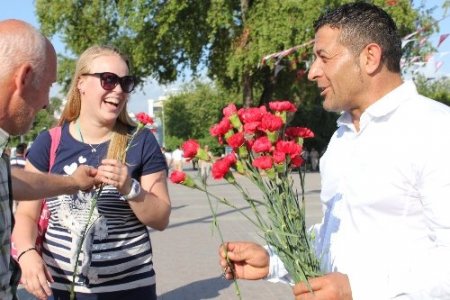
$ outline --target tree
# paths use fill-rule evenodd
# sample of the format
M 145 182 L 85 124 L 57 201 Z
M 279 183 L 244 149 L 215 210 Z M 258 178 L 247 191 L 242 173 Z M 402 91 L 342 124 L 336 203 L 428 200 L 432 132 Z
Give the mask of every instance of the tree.
M 77 0 L 62 0 L 56 1 L 36 0 L 36 10 L 43 32 L 49 35 L 59 34 L 70 52 L 76 56 L 89 46 L 96 44 L 114 44 L 129 53 L 135 66 L 134 73 L 141 78 L 153 77 L 160 83 L 174 82 L 186 68 L 196 74 L 199 68 L 206 68 L 209 77 L 219 82 L 228 89 L 241 92 L 245 105 L 256 104 L 272 99 L 272 94 L 280 90 L 288 91 L 273 78 L 273 70 L 258 67 L 264 55 L 301 44 L 313 38 L 312 21 L 318 17 L 326 7 L 332 7 L 348 1 L 344 0 L 204 0 L 200 1 L 168 0 L 155 1 L 145 0 L 118 0 L 114 1 L 98 0 L 87 1 Z M 371 1 L 385 8 L 397 21 L 401 34 L 405 35 L 424 23 L 430 24 L 429 14 L 415 11 L 410 0 L 387 1 L 383 0 Z M 73 57 L 61 55 L 59 81 L 67 86 L 73 69 Z M 297 56 L 294 71 L 304 70 L 304 57 L 302 51 Z M 294 89 L 288 99 L 296 100 Z M 433 26 L 428 26 L 427 34 L 431 33 Z
M 165 134 L 168 136 L 175 136 L 184 140 L 191 138 L 200 139 L 207 139 L 209 136 L 209 128 L 221 118 L 221 112 L 223 107 L 232 102 L 236 103 L 237 96 L 227 92 L 222 88 L 218 87 L 214 84 L 209 82 L 202 82 L 196 81 L 192 83 L 184 86 L 182 92 L 172 96 L 164 103 L 164 117 Z
M 426 78 L 425 76 L 420 75 L 415 78 L 415 82 L 417 86 L 418 92 L 430 98 L 438 101 L 450 106 L 450 78 L 446 77 L 443 77 L 435 79 Z
M 195 75 L 205 68 L 210 79 L 231 93 L 241 93 L 240 99 L 245 106 L 266 104 L 269 100 L 288 99 L 300 108 L 292 122 L 312 127 L 318 136 L 316 148 L 323 149 L 335 125 L 336 114 L 320 112 L 321 106 L 316 87 L 307 82 L 306 75 L 311 55 L 311 47 L 302 47 L 292 54 L 277 61 L 261 64 L 262 58 L 269 54 L 311 41 L 314 35 L 313 22 L 326 9 L 351 1 L 345 0 L 203 0 L 194 1 L 174 0 L 117 0 L 113 1 L 99 0 L 86 1 L 78 0 L 62 0 L 56 1 L 36 0 L 36 10 L 43 32 L 49 35 L 58 34 L 72 54 L 60 57 L 59 80 L 67 86 L 74 66 L 73 58 L 93 44 L 114 44 L 130 55 L 134 65 L 133 72 L 142 79 L 153 77 L 160 83 L 173 82 L 188 69 Z M 431 17 L 432 10 L 425 10 L 423 5 L 416 11 L 411 0 L 365 0 L 384 8 L 394 17 L 402 37 L 422 27 L 417 37 L 427 37 L 438 27 Z M 202 136 L 196 122 L 203 119 L 196 111 L 190 109 L 186 99 L 176 98 L 171 105 L 173 117 L 166 128 L 170 128 L 167 134 L 181 138 Z M 410 58 L 430 51 L 430 45 L 417 47 L 418 43 L 410 42 L 405 49 L 405 57 Z M 205 107 L 210 111 L 214 111 L 214 107 Z M 321 117 L 317 121 L 312 117 Z M 443 3 L 448 6 L 449 0 Z

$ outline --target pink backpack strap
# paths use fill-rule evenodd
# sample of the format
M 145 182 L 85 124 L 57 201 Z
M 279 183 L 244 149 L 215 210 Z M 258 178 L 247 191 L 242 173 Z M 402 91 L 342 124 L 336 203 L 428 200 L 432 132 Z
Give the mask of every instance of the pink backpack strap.
M 57 149 L 58 149 L 61 136 L 61 126 L 56 126 L 58 127 L 51 128 L 49 131 L 49 132 L 51 139 L 51 143 L 49 161 L 49 171 L 48 171 L 50 174 L 50 169 L 51 169 L 53 165 L 55 160 L 56 154 Z
M 42 250 L 42 245 L 44 236 L 47 229 L 50 217 L 50 211 L 47 205 L 45 197 L 42 202 L 41 208 L 41 212 L 40 217 L 38 223 L 38 234 L 36 240 L 36 248 L 40 254 Z M 49 164 L 48 173 L 50 173 L 51 169 L 54 164 L 56 156 L 56 152 L 59 146 L 61 135 L 61 126 L 56 126 L 58 127 L 50 128 L 49 132 L 51 139 L 51 143 L 49 157 Z
M 40 215 L 37 226 L 38 234 L 36 240 L 35 246 L 39 253 L 41 253 L 42 249 L 43 238 L 45 234 L 46 229 L 47 229 L 50 216 L 50 212 L 47 206 L 45 197 L 42 202 Z M 58 127 L 50 128 L 49 132 L 51 139 L 49 158 L 49 167 L 48 171 L 49 173 L 54 163 L 56 155 L 57 150 L 60 142 L 61 136 L 61 126 L 56 126 Z M 11 248 L 11 255 L 17 259 L 18 252 L 12 239 Z

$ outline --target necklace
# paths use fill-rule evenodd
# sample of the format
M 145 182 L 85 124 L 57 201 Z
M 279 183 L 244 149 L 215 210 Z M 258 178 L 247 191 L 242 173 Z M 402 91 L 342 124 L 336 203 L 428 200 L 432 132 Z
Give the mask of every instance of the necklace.
M 91 144 L 84 141 L 83 134 L 82 136 L 81 129 L 79 123 L 79 119 L 77 119 L 76 124 L 77 128 L 80 138 L 83 143 L 87 143 L 91 148 L 91 152 L 94 153 L 98 152 L 97 151 L 97 149 L 101 144 L 101 143 L 99 144 L 95 147 Z

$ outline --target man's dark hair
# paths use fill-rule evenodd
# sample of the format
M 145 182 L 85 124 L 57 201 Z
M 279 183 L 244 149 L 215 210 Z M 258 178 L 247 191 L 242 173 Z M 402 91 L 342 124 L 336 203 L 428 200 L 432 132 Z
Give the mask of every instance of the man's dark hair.
M 329 26 L 341 30 L 340 42 L 347 47 L 356 55 L 360 54 L 364 47 L 370 43 L 376 43 L 382 48 L 382 61 L 386 66 L 389 71 L 400 73 L 400 61 L 402 54 L 401 43 L 401 39 L 398 33 L 396 24 L 390 16 L 382 9 L 374 5 L 362 2 L 356 2 L 343 5 L 334 10 L 330 11 L 319 17 L 314 24 L 315 32 L 324 26 Z
M 17 154 L 24 155 L 27 148 L 27 144 L 25 143 L 19 143 L 16 147 L 16 156 Z

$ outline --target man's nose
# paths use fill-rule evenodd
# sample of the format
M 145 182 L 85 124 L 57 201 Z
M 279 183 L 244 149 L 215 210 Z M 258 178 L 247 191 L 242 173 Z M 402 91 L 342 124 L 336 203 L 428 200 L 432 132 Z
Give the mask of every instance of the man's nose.
M 316 61 L 314 61 L 311 66 L 308 72 L 308 79 L 311 81 L 315 81 L 319 75 L 319 70 L 318 65 Z

